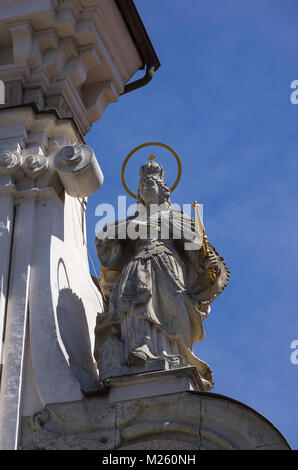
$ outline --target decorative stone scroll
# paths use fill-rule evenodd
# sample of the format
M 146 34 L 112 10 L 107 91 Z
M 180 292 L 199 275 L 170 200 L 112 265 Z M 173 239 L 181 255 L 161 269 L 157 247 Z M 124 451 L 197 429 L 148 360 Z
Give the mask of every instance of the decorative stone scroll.
M 27 176 L 34 179 L 40 176 L 45 173 L 48 167 L 48 162 L 47 158 L 40 154 L 32 154 L 34 155 L 29 155 L 25 160 L 22 166 L 23 169 Z
M 103 183 L 103 175 L 94 153 L 88 145 L 78 144 L 77 145 L 67 146 L 61 149 L 56 155 L 54 161 L 56 169 L 67 193 L 68 194 L 73 197 L 86 197 L 96 192 L 100 188 Z
M 15 152 L 9 151 L 8 150 L 1 153 L 0 154 L 0 174 L 9 175 L 16 173 L 19 169 L 21 165 L 21 156 L 19 152 Z

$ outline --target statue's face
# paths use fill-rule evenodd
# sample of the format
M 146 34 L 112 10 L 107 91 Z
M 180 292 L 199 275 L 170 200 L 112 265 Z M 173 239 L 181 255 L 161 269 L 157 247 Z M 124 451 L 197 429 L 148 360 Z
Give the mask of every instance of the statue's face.
M 139 187 L 140 195 L 143 200 L 146 204 L 154 203 L 158 203 L 159 192 L 159 188 L 158 184 L 157 179 L 154 175 L 145 175 L 140 181 Z

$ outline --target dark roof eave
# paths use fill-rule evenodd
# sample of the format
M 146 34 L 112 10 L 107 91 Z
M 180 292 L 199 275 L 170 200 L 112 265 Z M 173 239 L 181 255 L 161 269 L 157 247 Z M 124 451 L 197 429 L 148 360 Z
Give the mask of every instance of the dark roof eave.
M 118 7 L 121 12 L 130 33 L 143 62 L 142 68 L 146 67 L 146 72 L 143 78 L 127 84 L 124 89 L 123 94 L 136 89 L 147 84 L 152 78 L 154 73 L 160 66 L 160 62 L 149 37 L 144 25 L 133 0 L 115 0 Z

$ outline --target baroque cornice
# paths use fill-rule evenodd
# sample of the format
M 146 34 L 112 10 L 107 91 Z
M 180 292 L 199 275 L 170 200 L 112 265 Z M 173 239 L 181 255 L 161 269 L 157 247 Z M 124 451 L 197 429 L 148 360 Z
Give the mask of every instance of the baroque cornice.
M 29 101 L 35 102 L 39 110 L 55 109 L 61 117 L 73 117 L 84 136 L 95 120 L 100 118 L 108 104 L 117 100 L 127 82 L 142 64 L 140 57 L 116 5 L 112 2 L 98 1 L 51 1 L 43 2 L 43 11 L 37 9 L 37 0 L 26 6 L 26 14 L 20 15 L 19 10 L 13 9 L 17 2 L 12 0 L 0 5 L 0 32 L 8 34 L 11 38 L 8 44 L 12 52 L 6 57 L 13 57 L 13 63 L 5 63 L 0 66 L 0 77 L 7 85 L 6 97 L 8 105 L 23 104 Z M 16 102 L 11 103 L 9 88 L 11 83 L 18 83 L 20 88 Z M 11 17 L 7 14 L 11 10 Z

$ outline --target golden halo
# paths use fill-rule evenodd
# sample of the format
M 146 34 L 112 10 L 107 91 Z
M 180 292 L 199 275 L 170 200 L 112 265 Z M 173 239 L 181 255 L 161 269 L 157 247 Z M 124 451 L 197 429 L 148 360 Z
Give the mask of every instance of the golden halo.
M 123 186 L 125 190 L 129 195 L 135 199 L 137 199 L 137 195 L 132 192 L 128 187 L 125 180 L 125 169 L 128 162 L 132 155 L 142 148 L 150 146 L 159 146 L 164 148 L 171 152 L 175 158 L 177 163 L 178 169 L 178 173 L 175 182 L 169 190 L 171 192 L 176 188 L 179 183 L 181 176 L 182 171 L 182 167 L 180 159 L 176 152 L 169 146 L 163 143 L 159 142 L 148 142 L 138 146 L 131 151 L 127 156 L 124 161 L 122 165 L 121 172 L 121 179 Z

